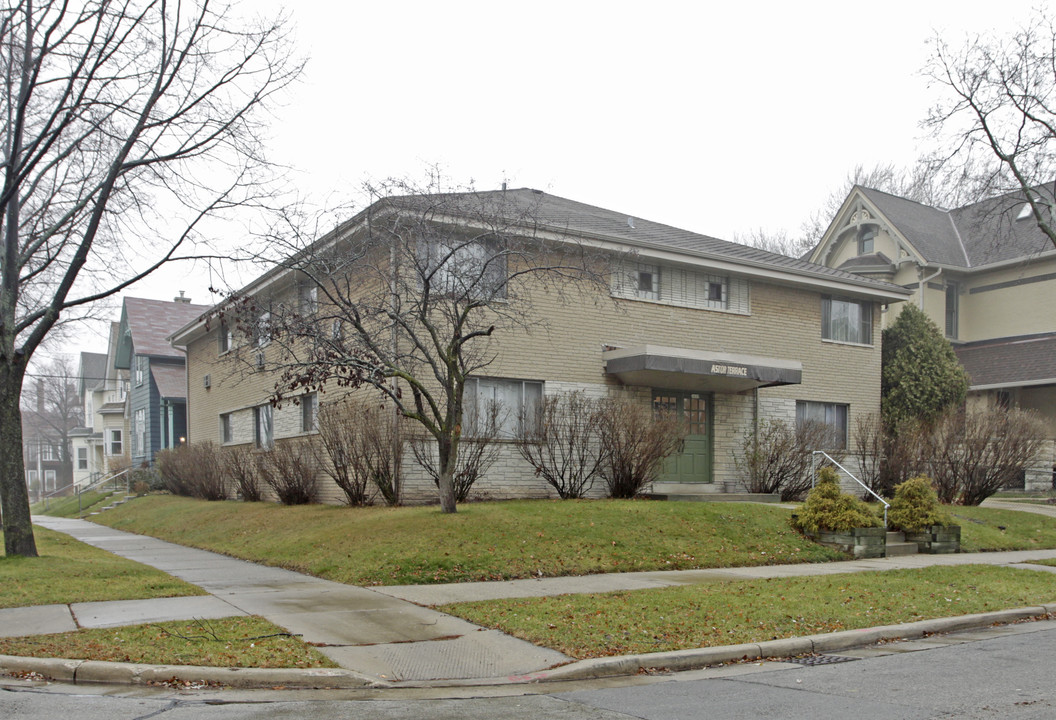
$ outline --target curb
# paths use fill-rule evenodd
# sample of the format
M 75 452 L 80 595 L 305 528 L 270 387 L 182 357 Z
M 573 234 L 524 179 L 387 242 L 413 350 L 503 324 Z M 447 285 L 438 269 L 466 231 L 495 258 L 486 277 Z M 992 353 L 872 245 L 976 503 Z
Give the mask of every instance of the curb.
M 1056 603 L 1005 610 L 753 643 L 583 660 L 556 668 L 503 679 L 491 678 L 437 681 L 430 683 L 408 683 L 417 686 L 451 687 L 501 683 L 514 684 L 595 679 L 633 675 L 650 670 L 687 671 L 727 663 L 831 652 L 874 644 L 881 641 L 913 639 L 929 635 L 1002 625 L 1056 614 Z M 0 655 L 0 675 L 20 676 L 32 673 L 57 682 L 132 685 L 177 683 L 218 685 L 239 688 L 361 689 L 393 687 L 393 683 L 384 682 L 350 670 L 325 668 L 279 669 L 134 664 L 97 661 L 24 657 Z

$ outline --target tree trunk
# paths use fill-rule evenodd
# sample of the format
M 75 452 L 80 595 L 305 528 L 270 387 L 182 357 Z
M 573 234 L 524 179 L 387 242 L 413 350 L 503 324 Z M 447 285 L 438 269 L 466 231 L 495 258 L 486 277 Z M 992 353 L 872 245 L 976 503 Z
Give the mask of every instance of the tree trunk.
M 24 463 L 20 405 L 19 404 L 24 368 L 0 364 L 0 504 L 2 508 L 5 549 L 7 556 L 38 557 L 32 526 Z
M 442 513 L 457 513 L 454 484 L 454 475 L 457 457 L 450 438 L 443 437 L 438 440 L 439 470 L 440 468 L 438 490 Z

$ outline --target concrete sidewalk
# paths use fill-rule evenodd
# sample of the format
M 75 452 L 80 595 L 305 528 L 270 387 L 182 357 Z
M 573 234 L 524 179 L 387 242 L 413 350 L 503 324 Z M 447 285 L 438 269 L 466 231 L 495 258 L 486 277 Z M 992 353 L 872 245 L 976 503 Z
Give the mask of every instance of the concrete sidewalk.
M 80 621 L 82 609 L 89 605 L 95 627 L 151 621 L 246 614 L 259 615 L 314 644 L 341 667 L 384 681 L 455 679 L 523 675 L 571 661 L 565 655 L 369 589 L 341 584 L 108 528 L 83 520 L 36 516 L 33 523 L 68 534 L 88 544 L 153 567 L 198 586 L 210 593 L 211 598 L 186 598 L 75 605 L 64 620 L 59 606 L 0 610 L 0 626 L 34 628 L 33 633 L 74 630 L 73 619 Z M 40 612 L 35 622 L 28 617 Z
M 362 679 L 362 684 L 456 682 L 486 678 L 499 681 L 572 677 L 578 673 L 631 674 L 659 659 L 643 656 L 571 663 L 571 658 L 422 606 L 462 601 L 632 590 L 736 580 L 877 571 L 943 565 L 985 564 L 1006 565 L 1056 558 L 1056 549 L 947 555 L 921 555 L 827 563 L 679 571 L 639 572 L 492 582 L 359 588 L 116 530 L 81 520 L 36 516 L 34 522 L 110 552 L 149 565 L 205 589 L 209 596 L 44 606 L 0 610 L 0 635 L 27 635 L 147 622 L 223 617 L 244 614 L 259 615 L 314 644 L 339 665 Z M 771 649 L 755 646 L 679 651 L 661 664 L 695 666 L 748 656 L 818 652 L 834 643 L 869 642 L 864 630 L 823 637 L 792 638 Z M 983 625 L 1000 620 L 981 616 L 972 620 L 953 618 L 909 624 L 905 633 L 939 632 L 975 621 Z M 1017 613 L 1016 618 L 1045 614 L 1049 607 Z M 898 627 L 877 629 L 885 637 L 899 637 Z M 1056 508 L 1043 507 L 1040 514 L 1056 516 Z M 1056 572 L 1056 568 L 1034 565 L 1033 570 Z

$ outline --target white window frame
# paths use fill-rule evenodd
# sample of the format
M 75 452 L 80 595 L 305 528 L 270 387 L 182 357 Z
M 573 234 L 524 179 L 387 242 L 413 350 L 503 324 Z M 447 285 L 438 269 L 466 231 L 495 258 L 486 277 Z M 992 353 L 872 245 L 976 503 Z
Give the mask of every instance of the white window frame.
M 143 407 L 134 411 L 134 416 L 133 421 L 134 431 L 135 451 L 140 454 L 145 454 L 146 418 L 146 411 Z
M 43 461 L 55 461 L 55 449 L 53 445 L 45 442 L 40 444 L 40 459 Z
M 142 356 L 135 356 L 135 383 L 137 387 L 142 386 L 145 380 L 145 364 L 146 359 Z
M 260 314 L 256 322 L 255 333 L 255 345 L 259 348 L 263 348 L 270 344 L 272 337 L 270 325 L 272 315 L 270 311 L 265 311 Z
M 44 473 L 44 491 L 52 490 L 53 491 L 57 489 L 57 480 L 56 471 L 53 469 L 47 469 L 43 471 Z
M 274 420 L 273 409 L 270 404 L 253 407 L 254 423 L 254 442 L 257 447 L 263 449 L 272 449 L 274 446 Z
M 944 313 L 944 325 L 945 337 L 951 339 L 957 339 L 959 326 L 959 286 L 957 283 L 947 282 L 945 290 Z
M 823 295 L 821 305 L 822 338 L 827 341 L 861 345 L 872 345 L 873 327 L 873 304 L 869 302 L 836 296 Z
M 469 437 L 479 434 L 478 418 L 489 411 L 489 402 L 501 403 L 496 436 L 501 439 L 512 439 L 523 437 L 525 429 L 524 422 L 534 416 L 543 399 L 544 385 L 542 381 L 486 377 L 467 379 L 463 400 L 464 424 Z
M 110 457 L 118 457 L 123 456 L 123 430 L 119 428 L 109 428 L 106 433 L 107 441 L 105 446 L 106 450 L 106 455 Z M 113 452 L 116 446 L 118 452 Z
M 846 450 L 849 442 L 849 430 L 850 408 L 849 404 L 843 403 L 796 400 L 796 419 L 797 425 L 806 421 L 815 421 L 830 429 L 834 441 L 827 447 L 815 449 L 824 450 L 836 449 L 841 450 Z
M 88 470 L 88 449 L 85 447 L 78 447 L 76 450 L 76 456 L 77 470 L 80 471 Z

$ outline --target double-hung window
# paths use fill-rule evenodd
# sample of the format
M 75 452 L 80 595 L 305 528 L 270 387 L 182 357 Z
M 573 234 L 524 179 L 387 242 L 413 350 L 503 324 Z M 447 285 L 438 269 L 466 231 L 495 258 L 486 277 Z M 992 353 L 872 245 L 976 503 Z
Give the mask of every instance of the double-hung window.
M 491 378 L 472 378 L 467 381 L 463 400 L 465 428 L 470 436 L 493 435 L 500 438 L 510 439 L 523 436 L 528 423 L 534 422 L 542 401 L 542 382 Z
M 810 423 L 818 425 L 827 431 L 827 436 L 824 440 L 824 447 L 815 449 L 846 449 L 847 445 L 849 406 L 845 404 L 807 401 L 796 401 L 796 419 L 798 427 Z
M 122 429 L 108 429 L 108 441 L 107 445 L 108 455 L 113 456 L 119 456 L 123 455 L 123 446 Z
M 842 342 L 862 344 L 872 344 L 872 303 L 830 296 L 822 296 L 822 335 L 824 339 Z
M 230 351 L 233 346 L 233 332 L 226 322 L 221 322 L 221 323 L 218 333 L 218 354 L 223 354 Z
M 145 442 L 146 428 L 145 409 L 141 408 L 136 410 L 134 414 L 134 432 L 135 446 L 134 450 L 141 455 L 146 452 Z
M 313 282 L 305 281 L 298 285 L 298 310 L 299 314 L 305 317 L 312 315 L 318 310 L 318 287 Z
M 82 471 L 88 469 L 88 449 L 84 447 L 78 447 L 76 451 L 77 459 L 77 470 Z

